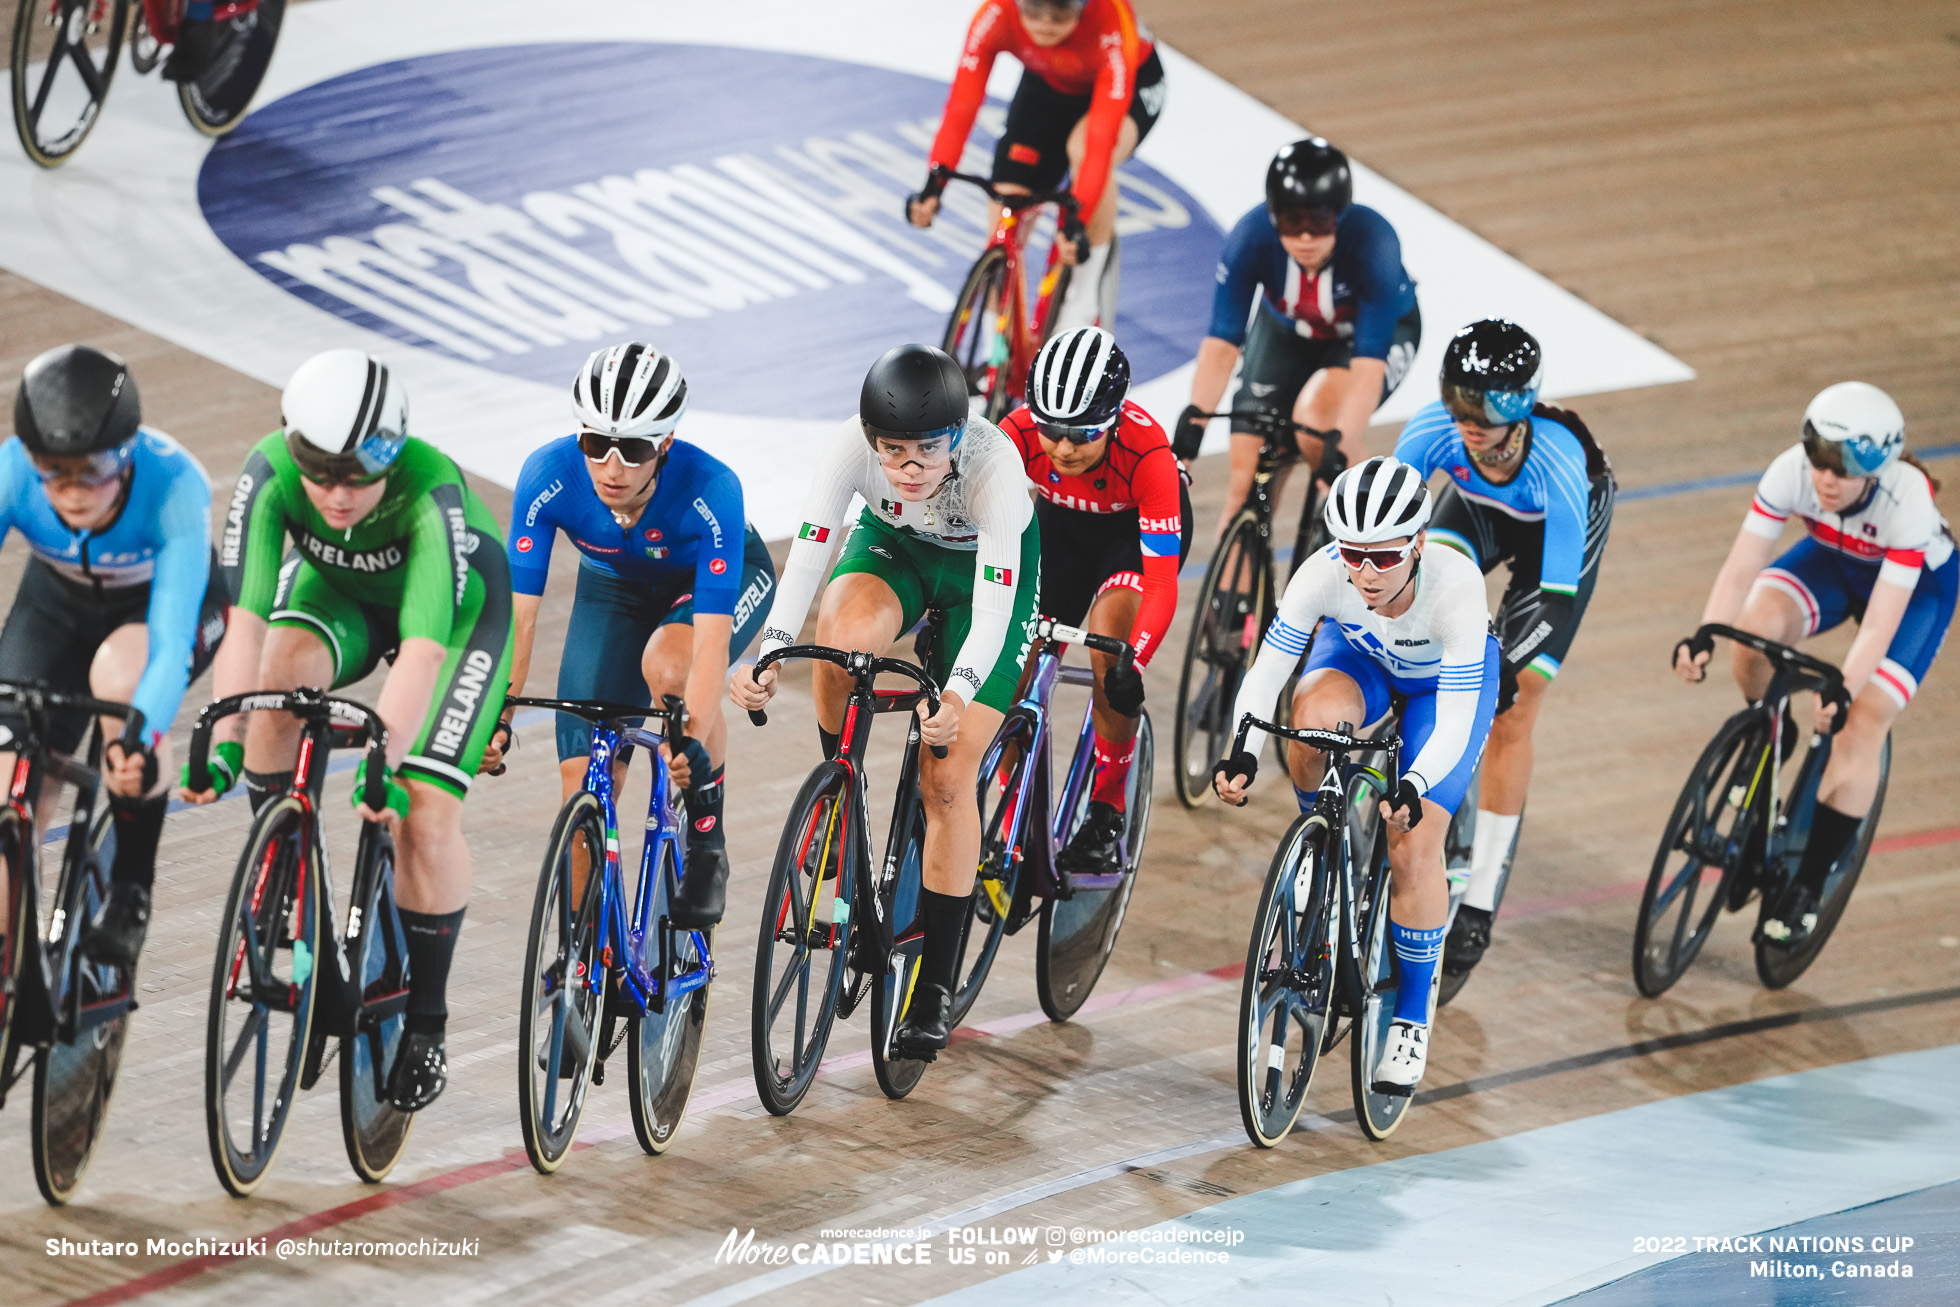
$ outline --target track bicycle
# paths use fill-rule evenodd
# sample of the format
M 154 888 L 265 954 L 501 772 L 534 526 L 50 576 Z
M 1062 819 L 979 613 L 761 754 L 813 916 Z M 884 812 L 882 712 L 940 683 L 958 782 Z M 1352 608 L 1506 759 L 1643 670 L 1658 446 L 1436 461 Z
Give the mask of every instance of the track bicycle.
M 208 761 L 212 729 L 219 720 L 246 711 L 288 712 L 301 720 L 302 730 L 291 782 L 255 814 L 223 910 L 209 996 L 205 1076 L 206 1137 L 219 1182 L 236 1197 L 250 1196 L 267 1174 L 298 1091 L 312 1088 L 338 1051 L 341 1129 L 350 1165 L 363 1182 L 378 1183 L 394 1167 L 413 1118 L 393 1107 L 385 1086 L 402 1036 L 409 986 L 407 943 L 395 902 L 395 846 L 385 824 L 362 821 L 344 933 L 334 923 L 335 901 L 319 811 L 331 749 L 367 748 L 365 803 L 377 812 L 386 804 L 382 775 L 388 734 L 380 716 L 363 705 L 309 687 L 285 692 L 253 692 L 218 700 L 201 711 L 191 739 L 188 776 L 191 790 L 211 789 Z
M 11 50 L 12 113 L 17 135 L 29 158 L 44 169 L 63 165 L 82 144 L 100 116 L 127 35 L 132 69 L 140 75 L 151 72 L 178 37 L 186 0 L 18 0 Z M 267 71 L 283 20 L 286 0 L 220 0 L 212 20 L 223 27 L 220 42 L 204 72 L 178 86 L 179 106 L 194 129 L 207 136 L 223 136 L 241 121 Z
M 1635 930 L 1633 960 L 1635 984 L 1647 998 L 1663 994 L 1693 963 L 1723 909 L 1736 913 L 1758 894 L 1762 900 L 1752 938 L 1756 971 L 1766 987 L 1781 988 L 1795 981 L 1818 956 L 1841 917 L 1861 873 L 1882 812 L 1889 776 L 1890 738 L 1881 749 L 1877 793 L 1846 854 L 1831 870 L 1820 895 L 1816 927 L 1800 942 L 1778 942 L 1762 930 L 1793 894 L 1832 741 L 1831 735 L 1796 730 L 1789 708 L 1791 695 L 1808 690 L 1822 697 L 1842 695 L 1840 669 L 1791 647 L 1728 625 L 1706 624 L 1697 635 L 1723 637 L 1767 656 L 1773 672 L 1764 696 L 1728 718 L 1694 765 L 1664 830 L 1643 896 Z M 1799 741 L 1791 732 L 1808 737 L 1808 749 L 1785 788 L 1784 776 Z
M 756 675 L 782 661 L 801 659 L 831 662 L 853 677 L 837 754 L 812 770 L 792 805 L 776 854 L 760 922 L 753 995 L 752 1056 L 759 1097 L 771 1114 L 786 1115 L 799 1104 L 817 1075 L 833 1026 L 870 997 L 872 1062 L 879 1087 L 890 1099 L 904 1098 L 920 1080 L 927 1060 L 897 1056 L 893 1041 L 919 975 L 923 936 L 917 913 L 922 879 L 925 815 L 918 784 L 918 755 L 922 740 L 916 705 L 938 712 L 939 690 L 927 671 L 903 660 L 818 645 L 792 645 L 771 651 L 756 662 Z M 906 713 L 907 731 L 883 861 L 874 865 L 871 851 L 865 763 L 874 716 L 893 712 Z M 918 688 L 904 691 L 877 690 L 873 682 L 884 672 L 905 676 Z M 767 713 L 752 709 L 750 720 L 764 726 Z M 936 758 L 947 750 L 931 745 Z
M 1177 794 L 1184 807 L 1195 808 L 1211 793 L 1211 768 L 1232 732 L 1231 714 L 1240 681 L 1251 664 L 1262 635 L 1275 616 L 1281 585 L 1272 537 L 1284 470 L 1299 459 L 1294 444 L 1295 432 L 1318 438 L 1326 434 L 1273 413 L 1241 414 L 1238 420 L 1264 439 L 1247 499 L 1224 529 L 1200 587 L 1181 666 L 1174 731 Z M 1288 576 L 1328 542 L 1321 512 L 1323 484 L 1329 484 L 1347 465 L 1339 446 L 1329 443 L 1308 486 L 1296 534 Z M 1289 702 L 1291 680 L 1279 703 Z
M 1068 643 L 1114 655 L 1128 669 L 1136 652 L 1127 642 L 1043 619 L 1036 623 L 1037 648 L 1023 696 L 1007 714 L 982 762 L 979 775 L 982 839 L 973 906 L 963 936 L 952 1020 L 959 1022 L 972 1007 L 1005 935 L 1017 933 L 1040 907 L 1036 975 L 1041 1008 L 1052 1021 L 1067 1021 L 1090 995 L 1113 950 L 1133 891 L 1150 818 L 1155 741 L 1147 711 L 1140 719 L 1125 798 L 1122 864 L 1113 872 L 1063 878 L 1055 862 L 1087 815 L 1094 764 L 1093 702 L 1085 710 L 1072 755 L 1058 791 L 1052 771 L 1050 701 L 1055 684 L 1093 687 L 1093 669 L 1061 664 Z
M 121 744 L 132 751 L 141 742 L 142 712 L 126 704 L 55 692 L 38 685 L 0 684 L 0 702 L 23 717 L 6 801 L 0 808 L 0 859 L 7 883 L 0 941 L 0 1104 L 28 1070 L 19 1060 L 27 1054 L 33 1069 L 31 1139 L 36 1183 L 49 1205 L 65 1205 L 77 1190 L 103 1131 L 135 1000 L 133 971 L 87 958 L 85 941 L 108 895 L 115 844 L 112 814 L 100 787 L 102 716 L 124 720 Z M 37 810 L 57 799 L 56 784 L 76 790 L 52 896 L 42 899 L 42 847 L 64 833 L 37 829 Z M 92 722 L 83 758 L 67 757 L 44 746 L 56 712 L 87 713 Z
M 1393 1018 L 1400 976 L 1389 933 L 1390 876 L 1385 825 L 1377 805 L 1397 789 L 1400 742 L 1393 717 L 1378 738 L 1360 739 L 1350 723 L 1338 723 L 1333 731 L 1281 727 L 1246 713 L 1226 757 L 1236 756 L 1253 726 L 1326 753 L 1325 769 L 1310 811 L 1296 818 L 1281 840 L 1262 888 L 1242 981 L 1237 1060 L 1239 1097 L 1243 1125 L 1256 1147 L 1274 1148 L 1294 1127 L 1319 1060 L 1351 1032 L 1351 1091 L 1358 1124 L 1370 1140 L 1384 1140 L 1399 1126 L 1413 1098 L 1375 1091 L 1374 1076 Z M 1354 755 L 1379 755 L 1380 766 L 1362 766 Z
M 979 187 L 1000 207 L 989 240 L 968 273 L 947 323 L 942 348 L 962 366 L 977 413 L 996 423 L 1021 401 L 1032 360 L 1051 334 L 1073 269 L 1062 261 L 1053 238 L 1030 305 L 1025 246 L 1046 205 L 1057 206 L 1056 231 L 1074 238 L 1081 235 L 1076 197 L 1064 190 L 1021 193 L 999 191 L 989 178 L 934 167 L 924 195 L 937 196 L 948 181 L 960 181 Z
M 608 1056 L 626 1041 L 632 1118 L 641 1148 L 653 1156 L 668 1150 L 684 1117 L 698 1065 L 713 969 L 711 932 L 678 926 L 666 915 L 683 873 L 685 819 L 682 798 L 659 746 L 679 737 L 687 721 L 684 701 L 669 694 L 658 708 L 590 700 L 512 697 L 508 704 L 567 713 L 592 723 L 592 745 L 583 786 L 564 803 L 555 822 L 538 882 L 527 943 L 518 1045 L 520 1117 L 527 1154 L 539 1173 L 555 1172 L 573 1142 L 590 1085 L 602 1085 Z M 653 771 L 638 879 L 629 908 L 620 867 L 619 821 L 615 804 L 618 782 L 636 747 L 648 751 Z M 659 733 L 629 723 L 638 719 L 658 723 Z

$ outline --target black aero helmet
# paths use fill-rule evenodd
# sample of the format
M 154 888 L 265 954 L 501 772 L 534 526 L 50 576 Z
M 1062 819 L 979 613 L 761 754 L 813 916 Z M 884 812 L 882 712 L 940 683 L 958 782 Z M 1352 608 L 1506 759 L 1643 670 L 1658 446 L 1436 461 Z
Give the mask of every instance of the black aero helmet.
M 1459 329 L 1448 344 L 1440 376 L 1442 398 L 1453 417 L 1478 425 L 1496 426 L 1517 423 L 1530 415 L 1543 381 L 1543 353 L 1538 341 L 1528 331 L 1508 320 L 1486 318 Z
M 1269 164 L 1265 186 L 1268 211 L 1276 218 L 1282 211 L 1321 210 L 1339 216 L 1352 203 L 1352 177 L 1349 162 L 1344 153 L 1322 137 L 1310 137 L 1282 147 Z
M 65 345 L 40 354 L 25 367 L 15 401 L 15 429 L 29 453 L 39 456 L 64 457 L 85 456 L 120 447 L 136 436 L 142 416 L 137 386 L 121 358 L 85 345 Z
M 923 440 L 949 435 L 956 439 L 970 414 L 966 377 L 957 363 L 942 350 L 923 344 L 906 344 L 889 349 L 868 370 L 861 390 L 859 416 L 867 439 Z

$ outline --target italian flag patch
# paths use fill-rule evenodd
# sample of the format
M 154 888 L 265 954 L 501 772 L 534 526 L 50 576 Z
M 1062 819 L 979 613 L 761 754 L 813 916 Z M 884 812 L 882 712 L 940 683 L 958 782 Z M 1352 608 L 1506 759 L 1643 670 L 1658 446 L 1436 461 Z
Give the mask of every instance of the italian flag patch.
M 808 540 L 820 543 L 827 542 L 831 529 L 806 522 L 802 526 L 797 537 L 802 540 Z
M 1007 569 L 990 566 L 983 566 L 983 578 L 988 581 L 1011 587 L 1013 583 L 1012 576 L 1012 569 Z

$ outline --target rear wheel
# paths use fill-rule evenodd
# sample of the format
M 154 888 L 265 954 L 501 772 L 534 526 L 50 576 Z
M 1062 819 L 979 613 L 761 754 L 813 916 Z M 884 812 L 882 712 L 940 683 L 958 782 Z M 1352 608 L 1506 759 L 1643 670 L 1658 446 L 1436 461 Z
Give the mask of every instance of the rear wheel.
M 583 789 L 565 803 L 557 817 L 539 877 L 529 928 L 520 1012 L 519 1055 L 520 1122 L 530 1163 L 541 1173 L 555 1172 L 573 1143 L 600 1043 L 604 980 L 600 967 L 602 881 L 607 856 L 603 809 L 598 797 Z
M 1006 295 L 1007 277 L 1006 252 L 997 245 L 985 249 L 970 270 L 947 323 L 941 347 L 959 364 L 967 380 L 970 402 L 975 412 L 991 421 L 998 421 L 1012 403 L 1010 380 L 1012 332 Z
M 636 1020 L 628 1038 L 632 1114 L 636 1135 L 643 1150 L 653 1156 L 666 1152 L 685 1116 L 698 1065 L 710 988 L 704 983 L 681 994 L 669 991 L 662 1011 L 649 1010 Z M 661 968 L 664 982 L 698 976 L 706 970 L 712 929 L 700 932 L 664 925 L 668 905 L 679 884 L 680 870 L 674 839 L 668 839 L 659 854 L 649 892 L 656 897 L 646 917 L 656 934 L 647 962 L 649 969 Z M 663 935 L 666 942 L 664 960 L 658 946 Z
M 313 828 L 302 800 L 289 794 L 266 805 L 255 819 L 224 907 L 209 999 L 205 1080 L 207 1133 L 213 1164 L 222 1185 L 235 1196 L 248 1196 L 262 1180 L 275 1155 L 296 1094 L 301 1065 L 315 1013 L 322 906 L 313 864 Z
M 1184 806 L 1195 808 L 1211 793 L 1212 769 L 1236 734 L 1232 710 L 1238 687 L 1259 638 L 1266 578 L 1265 547 L 1259 538 L 1257 515 L 1246 510 L 1231 523 L 1209 565 L 1199 592 L 1181 668 L 1174 731 L 1177 793 Z
M 268 69 L 283 20 L 285 0 L 261 0 L 256 9 L 226 21 L 222 43 L 208 68 L 196 80 L 179 84 L 179 103 L 188 121 L 199 133 L 214 137 L 229 133 L 243 118 Z
M 844 989 L 851 940 L 856 848 L 863 835 L 849 826 L 862 815 L 854 800 L 851 773 L 840 763 L 829 760 L 813 771 L 802 787 L 783 830 L 763 908 L 756 956 L 752 1017 L 752 1058 L 759 1096 L 770 1113 L 781 1116 L 795 1109 L 816 1077 Z
M 874 977 L 871 993 L 873 1067 L 878 1084 L 887 1097 L 895 1100 L 905 1098 L 922 1078 L 926 1062 L 893 1056 L 894 1036 L 914 996 L 921 968 L 921 942 L 896 947 L 883 971 Z M 887 922 L 900 931 L 916 917 L 921 886 L 925 821 L 923 813 L 915 809 L 911 826 L 896 859 L 897 874 L 879 888 L 880 910 Z M 977 995 L 979 984 L 975 980 L 972 991 Z
M 18 0 L 11 51 L 12 113 L 18 137 L 30 160 L 45 169 L 61 165 L 79 148 L 95 124 L 109 92 L 129 19 L 131 0 Z
M 1649 998 L 1665 992 L 1694 961 L 1728 899 L 1728 879 L 1734 875 L 1755 822 L 1766 809 L 1770 796 L 1759 792 L 1768 782 L 1768 752 L 1764 724 L 1756 710 L 1745 710 L 1725 722 L 1694 766 L 1665 828 L 1641 902 L 1634 935 L 1633 966 L 1637 989 Z
M 1833 869 L 1826 879 L 1820 899 L 1817 924 L 1804 940 L 1791 947 L 1759 935 L 1755 947 L 1755 963 L 1760 979 L 1769 988 L 1783 988 L 1799 978 L 1821 952 L 1842 915 L 1859 878 L 1879 824 L 1888 786 L 1891 751 L 1889 735 L 1881 751 L 1878 786 L 1870 807 L 1853 840 L 1850 851 Z M 1808 833 L 1808 824 L 1815 805 L 1815 784 L 1821 779 L 1824 758 L 1820 757 L 1807 781 L 1810 788 L 1803 805 L 1804 831 L 1788 830 L 1785 838 L 1788 875 L 1794 877 Z
M 353 901 L 360 912 L 351 922 L 345 944 L 360 1006 L 341 1035 L 340 1101 L 343 1137 L 351 1167 L 364 1182 L 376 1183 L 385 1178 L 401 1154 L 415 1115 L 395 1109 L 385 1087 L 403 1033 L 409 982 L 406 939 L 394 901 L 395 848 L 385 828 L 364 823 L 358 852 Z
M 1277 1145 L 1295 1125 L 1323 1048 L 1334 985 L 1338 897 L 1336 878 L 1328 874 L 1328 833 L 1322 818 L 1299 816 L 1281 842 L 1268 873 L 1255 918 L 1243 979 L 1239 1018 L 1238 1081 L 1242 1120 L 1251 1142 L 1264 1149 Z
M 53 1040 L 38 1056 L 33 1091 L 33 1149 L 36 1180 L 45 1199 L 56 1206 L 67 1203 L 78 1187 L 104 1127 L 129 1023 L 128 1006 L 134 976 L 117 967 L 100 965 L 68 951 L 69 987 L 78 988 L 79 1027 L 72 1041 Z M 87 851 L 79 867 L 67 869 L 56 901 L 64 906 L 67 920 L 84 932 L 106 901 L 114 849 L 113 819 L 106 805 L 90 827 Z M 114 1013 L 105 1017 L 93 1017 L 91 1009 Z

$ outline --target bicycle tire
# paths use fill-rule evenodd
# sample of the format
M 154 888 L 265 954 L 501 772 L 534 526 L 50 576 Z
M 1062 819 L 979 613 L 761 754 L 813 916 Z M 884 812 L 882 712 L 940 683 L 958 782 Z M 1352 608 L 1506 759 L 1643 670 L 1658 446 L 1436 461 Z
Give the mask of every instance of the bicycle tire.
M 262 1181 L 276 1155 L 293 1102 L 317 1003 L 322 906 L 315 872 L 312 819 L 302 799 L 289 794 L 269 802 L 256 817 L 228 893 L 214 961 L 207 1021 L 205 1092 L 207 1138 L 217 1179 L 233 1196 L 248 1197 Z M 234 1140 L 228 1098 L 232 1078 L 240 1071 L 248 1037 L 257 1049 L 251 1117 L 243 1148 Z M 272 1053 L 272 996 L 292 1020 L 282 1037 L 284 1063 L 267 1115 L 266 1074 Z M 245 973 L 243 1000 L 252 1015 L 241 1020 L 238 1039 L 226 1041 L 227 1015 L 239 1006 L 241 972 Z M 290 956 L 282 977 L 277 965 L 282 950 Z M 284 996 L 271 993 L 283 984 Z
M 1268 1149 L 1280 1143 L 1296 1124 L 1324 1047 L 1336 982 L 1335 945 L 1338 928 L 1338 886 L 1326 859 L 1324 821 L 1304 814 L 1294 820 L 1276 850 L 1261 893 L 1248 946 L 1239 1011 L 1237 1076 L 1242 1123 L 1253 1145 Z
M 1702 752 L 1681 791 L 1664 830 L 1642 897 L 1634 931 L 1632 962 L 1635 985 L 1643 997 L 1656 998 L 1675 983 L 1696 958 L 1729 898 L 1729 886 L 1752 828 L 1769 796 L 1754 794 L 1756 776 L 1767 763 L 1766 727 L 1757 709 L 1745 709 L 1726 721 Z M 1671 930 L 1656 931 L 1656 924 L 1678 906 Z M 1699 921 L 1695 920 L 1695 905 L 1702 890 L 1708 890 Z M 1687 854 L 1678 868 L 1670 869 L 1676 853 Z M 1727 832 L 1718 832 L 1718 824 L 1728 814 Z
M 15 1060 L 16 1013 L 30 987 L 25 965 L 36 951 L 25 943 L 37 933 L 34 908 L 26 892 L 24 869 L 26 847 L 21 838 L 20 814 L 9 805 L 0 807 L 0 868 L 6 875 L 5 934 L 0 940 L 0 1078 L 10 1074 Z
M 1375 1092 L 1374 1075 L 1394 1016 L 1400 977 L 1390 938 L 1390 884 L 1385 833 L 1375 804 L 1376 792 L 1363 775 L 1350 781 L 1348 856 L 1359 864 L 1350 881 L 1357 889 L 1358 900 L 1346 905 L 1357 948 L 1359 985 L 1354 993 L 1355 1016 L 1351 1052 L 1351 1095 L 1358 1125 L 1369 1139 L 1379 1142 L 1390 1137 L 1405 1118 L 1412 1096 Z
M 192 127 L 202 135 L 215 138 L 227 134 L 241 122 L 266 75 L 283 21 L 285 0 L 261 0 L 256 10 L 229 21 L 232 30 L 207 70 L 192 81 L 178 84 L 179 106 Z
M 131 0 L 131 17 L 126 43 L 132 71 L 140 75 L 147 75 L 161 62 L 163 45 L 149 29 L 146 10 L 141 0 Z
M 752 1063 L 760 1100 L 773 1115 L 786 1115 L 800 1103 L 818 1073 L 844 986 L 855 925 L 852 912 L 863 812 L 857 800 L 852 773 L 843 763 L 830 759 L 811 771 L 792 806 L 776 854 L 760 920 L 752 1003 Z M 786 1050 L 777 1050 L 771 1034 L 792 985 L 797 989 L 797 1012 Z M 776 966 L 780 950 L 786 949 L 780 974 Z M 803 888 L 807 875 L 812 891 L 806 899 Z M 813 993 L 817 1004 L 814 1015 L 808 1008 Z
M 895 1032 L 906 1014 L 922 968 L 921 956 L 909 947 L 895 948 L 883 972 L 875 978 L 871 991 L 873 1069 L 878 1085 L 887 1098 L 897 1100 L 905 1098 L 922 1078 L 927 1062 L 891 1055 Z M 895 861 L 896 875 L 878 887 L 881 914 L 895 929 L 901 929 L 915 917 L 921 888 L 925 823 L 923 810 L 914 808 L 912 826 Z
M 82 61 L 70 53 L 67 63 L 82 98 L 69 126 L 51 138 L 41 133 L 41 117 L 55 106 L 57 119 L 67 117 L 66 106 L 76 98 L 62 89 L 59 108 L 54 105 L 60 56 L 75 49 L 72 38 L 87 22 L 91 0 L 54 0 L 58 17 L 52 24 L 43 21 L 49 0 L 19 0 L 11 41 L 11 106 L 16 133 L 29 160 L 48 170 L 62 165 L 77 151 L 95 127 L 110 90 L 129 22 L 131 0 L 112 0 L 107 31 L 98 47 L 101 64 L 88 59 L 89 74 L 81 73 Z M 59 33 L 45 50 L 37 49 L 36 35 L 51 26 Z M 102 33 L 99 26 L 94 32 L 82 31 L 84 49 L 88 49 L 88 39 Z M 37 83 L 30 73 L 36 66 L 43 70 Z M 92 76 L 98 83 L 92 89 L 87 82 Z
M 1753 954 L 1758 977 L 1767 988 L 1782 989 L 1797 980 L 1818 957 L 1841 918 L 1857 882 L 1876 833 L 1889 784 L 1890 742 L 1889 733 L 1881 751 L 1879 778 L 1873 801 L 1855 836 L 1850 855 L 1827 877 L 1820 903 L 1817 922 L 1810 935 L 1793 947 L 1787 947 L 1758 934 Z M 1793 851 L 1792 866 L 1801 859 L 1801 847 Z
M 970 269 L 949 316 L 941 347 L 959 364 L 967 380 L 970 401 L 979 415 L 997 423 L 1013 401 L 1009 385 L 1011 340 L 1000 333 L 1005 315 L 1006 251 L 997 245 L 986 248 Z
M 605 874 L 606 836 L 601 801 L 583 788 L 564 803 L 556 817 L 539 875 L 527 936 L 518 1041 L 518 1079 L 520 1124 L 529 1161 L 541 1175 L 556 1171 L 572 1145 L 596 1066 L 604 998 L 586 982 L 600 967 L 602 882 Z M 572 903 L 571 869 L 578 849 L 583 848 L 588 872 L 580 903 Z M 572 1074 L 565 1074 L 569 1054 Z
M 962 933 L 951 1019 L 957 1027 L 975 1004 L 1006 934 L 1026 860 L 1022 852 L 1029 838 L 1028 815 L 1012 810 L 1029 766 L 1038 765 L 1034 752 L 1035 722 L 1029 713 L 1017 707 L 1007 715 L 984 756 L 977 780 L 981 825 L 980 857 L 972 901 Z M 1020 752 L 1002 781 L 1001 760 L 1011 746 Z M 967 961 L 977 927 L 985 932 L 971 966 Z M 1030 787 L 1029 805 L 1037 815 L 1046 811 Z
M 1251 594 L 1256 598 L 1265 590 L 1265 546 L 1258 536 L 1258 517 L 1248 509 L 1232 521 L 1207 566 L 1194 609 L 1181 666 L 1174 727 L 1177 795 L 1183 807 L 1195 809 L 1212 793 L 1212 768 L 1235 733 L 1230 713 L 1239 682 L 1250 661 L 1259 633 L 1253 632 L 1248 644 L 1244 623 L 1251 614 L 1236 588 L 1229 602 L 1220 595 L 1228 565 L 1235 574 L 1244 566 L 1234 555 L 1252 554 Z M 1192 748 L 1202 751 L 1194 769 Z M 1197 685 L 1193 685 L 1194 671 L 1202 666 Z
M 73 1041 L 52 1040 L 37 1054 L 32 1105 L 33 1160 L 37 1185 L 49 1205 L 66 1205 L 77 1190 L 103 1130 L 127 1034 L 128 1009 L 106 1020 L 80 1029 Z M 64 907 L 67 921 L 76 924 L 70 940 L 84 931 L 106 901 L 114 844 L 113 817 L 106 804 L 90 826 L 86 854 L 75 867 L 65 866 L 56 901 Z M 63 951 L 70 984 L 85 986 L 81 1001 L 86 1005 L 90 984 L 99 998 L 126 996 L 134 983 L 134 974 L 72 956 L 73 942 Z
M 668 1150 L 685 1118 L 699 1062 L 711 986 L 705 985 L 666 999 L 664 1012 L 649 1010 L 635 1019 L 627 1041 L 631 1113 L 637 1139 L 646 1154 L 657 1156 Z M 669 932 L 668 979 L 692 972 L 708 961 L 694 944 L 694 931 L 661 924 L 681 876 L 675 841 L 669 840 L 660 852 L 650 892 L 656 896 L 647 917 L 655 932 Z M 649 950 L 650 969 L 661 965 L 657 933 Z M 712 927 L 706 932 L 708 957 L 712 956 Z
M 1123 880 L 1110 889 L 1077 888 L 1073 899 L 1045 901 L 1041 913 L 1036 959 L 1037 992 L 1041 1007 L 1052 1022 L 1068 1021 L 1090 997 L 1115 947 L 1135 885 L 1150 816 L 1154 770 L 1154 734 L 1147 711 L 1140 716 L 1130 774 L 1126 784 Z M 1061 842 L 1064 846 L 1086 815 L 1088 795 L 1086 786 Z
M 350 902 L 360 909 L 357 919 L 351 913 L 346 948 L 355 1009 L 342 1014 L 339 1081 L 342 1133 L 350 1166 L 364 1183 L 379 1183 L 392 1170 L 402 1151 L 416 1115 L 395 1109 L 385 1087 L 403 1034 L 409 976 L 406 938 L 394 899 L 395 847 L 385 827 L 363 823 Z M 400 1006 L 392 1015 L 376 1020 L 361 1010 L 365 1005 L 399 999 Z

